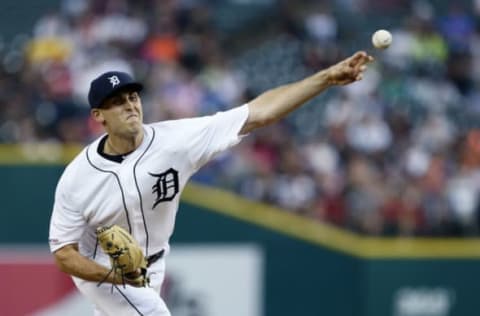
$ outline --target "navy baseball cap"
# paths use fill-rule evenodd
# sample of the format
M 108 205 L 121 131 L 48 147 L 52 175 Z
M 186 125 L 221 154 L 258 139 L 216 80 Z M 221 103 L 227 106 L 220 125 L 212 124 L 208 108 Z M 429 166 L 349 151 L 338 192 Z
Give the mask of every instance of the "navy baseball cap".
M 92 81 L 90 85 L 90 89 L 88 95 L 88 100 L 91 108 L 100 108 L 104 101 L 115 94 L 118 91 L 127 89 L 139 92 L 143 89 L 143 85 L 132 78 L 128 73 L 116 71 L 110 71 L 100 75 Z

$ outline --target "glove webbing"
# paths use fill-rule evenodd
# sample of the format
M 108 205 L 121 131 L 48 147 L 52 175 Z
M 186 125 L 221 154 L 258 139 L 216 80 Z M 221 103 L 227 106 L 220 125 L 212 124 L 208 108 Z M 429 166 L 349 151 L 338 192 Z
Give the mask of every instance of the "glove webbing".
M 112 260 L 112 267 L 106 275 L 97 285 L 97 287 L 98 287 L 105 282 L 112 272 L 114 273 L 114 279 L 111 288 L 111 293 L 113 293 L 114 283 L 118 274 L 118 268 L 121 272 L 121 277 L 123 288 L 125 288 L 126 287 L 125 276 L 123 272 L 123 267 L 118 266 L 117 264 L 117 260 Z M 110 254 L 111 257 L 115 259 L 122 255 L 123 251 L 123 250 L 118 251 L 118 252 Z

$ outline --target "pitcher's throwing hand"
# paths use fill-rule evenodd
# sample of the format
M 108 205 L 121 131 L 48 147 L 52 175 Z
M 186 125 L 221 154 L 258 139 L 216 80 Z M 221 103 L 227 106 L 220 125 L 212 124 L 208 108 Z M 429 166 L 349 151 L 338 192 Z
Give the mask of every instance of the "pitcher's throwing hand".
M 344 85 L 363 79 L 363 74 L 367 68 L 367 64 L 374 60 L 374 58 L 366 53 L 367 52 L 360 51 L 348 58 L 332 66 L 327 69 L 328 77 L 331 85 Z

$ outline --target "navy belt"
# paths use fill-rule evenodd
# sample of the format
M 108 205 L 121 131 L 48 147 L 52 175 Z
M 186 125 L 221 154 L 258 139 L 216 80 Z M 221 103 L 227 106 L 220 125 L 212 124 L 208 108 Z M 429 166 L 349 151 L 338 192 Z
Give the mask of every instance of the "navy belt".
M 146 258 L 147 263 L 147 267 L 149 267 L 149 266 L 157 261 L 162 258 L 165 252 L 165 251 L 163 248 L 162 250 L 156 253 L 151 255 Z

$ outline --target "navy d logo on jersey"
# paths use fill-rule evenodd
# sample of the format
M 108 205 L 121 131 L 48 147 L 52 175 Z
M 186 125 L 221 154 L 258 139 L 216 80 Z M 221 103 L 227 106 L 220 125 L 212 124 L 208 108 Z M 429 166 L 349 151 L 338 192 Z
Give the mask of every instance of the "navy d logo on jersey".
M 169 201 L 173 200 L 179 191 L 178 175 L 178 171 L 172 168 L 170 168 L 164 172 L 156 174 L 150 173 L 149 174 L 157 179 L 156 183 L 152 187 L 152 193 L 156 194 L 156 198 L 152 208 L 153 209 L 161 202 Z

